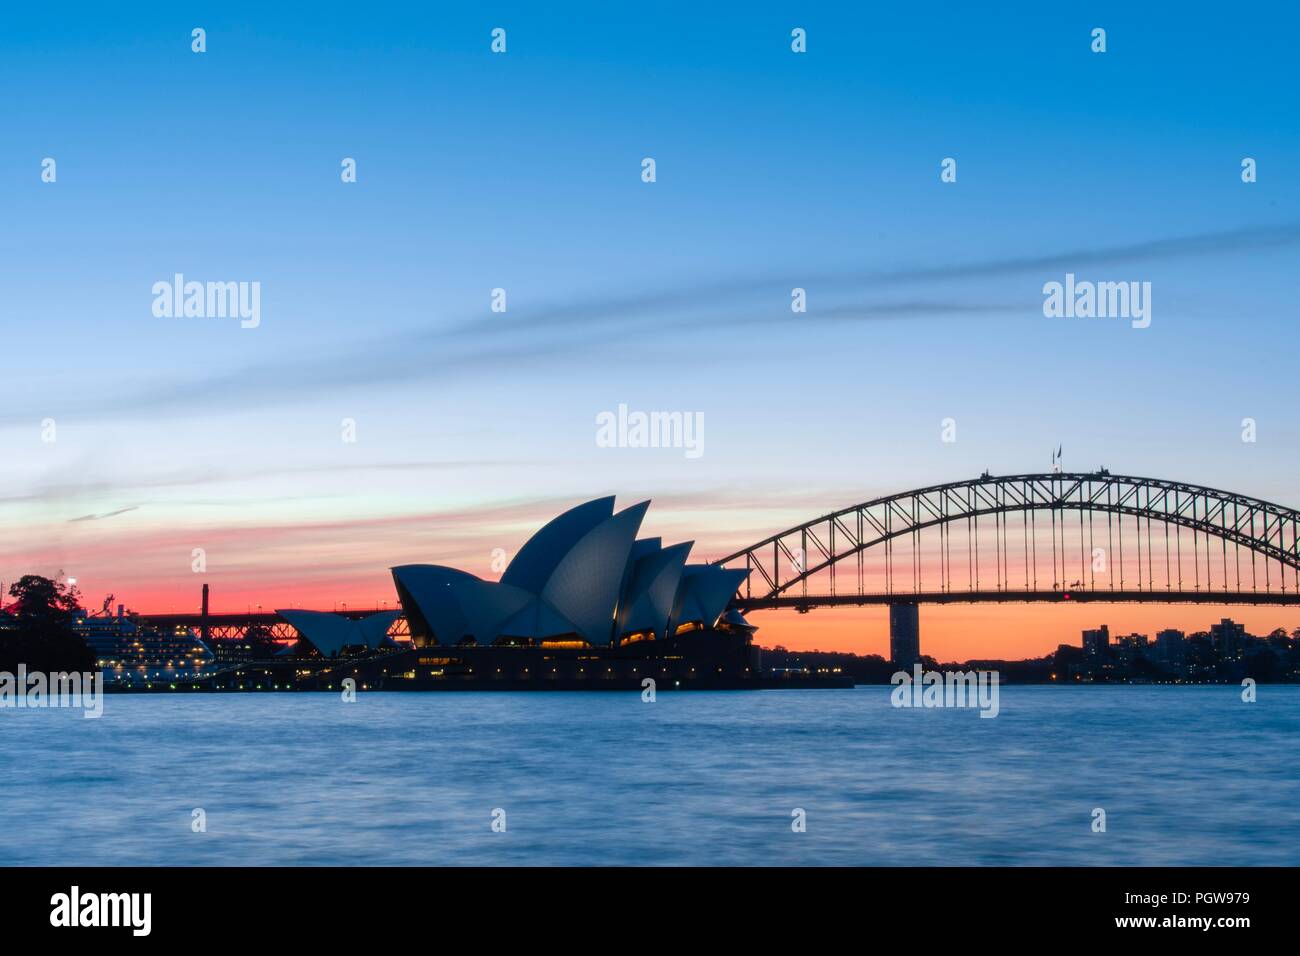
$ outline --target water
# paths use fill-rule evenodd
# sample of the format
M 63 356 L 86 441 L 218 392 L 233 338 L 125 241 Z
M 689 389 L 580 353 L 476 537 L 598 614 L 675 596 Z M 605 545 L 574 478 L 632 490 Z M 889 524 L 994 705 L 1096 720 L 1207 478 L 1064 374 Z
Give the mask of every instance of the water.
M 887 688 L 662 694 L 650 705 L 636 693 L 363 693 L 350 705 L 334 694 L 110 696 L 102 720 L 84 720 L 78 711 L 0 711 L 0 864 L 143 864 L 842 864 L 1295 865 L 1300 863 L 1300 687 L 1262 686 L 1257 704 L 1241 703 L 1239 688 L 1227 687 L 1003 687 L 1000 717 L 982 720 L 974 710 L 895 710 Z M 1107 811 L 1107 833 L 1090 831 L 1095 807 Z M 791 832 L 791 810 L 807 812 L 807 832 Z M 489 829 L 493 808 L 506 810 L 506 833 Z M 207 833 L 191 832 L 193 809 L 206 810 Z

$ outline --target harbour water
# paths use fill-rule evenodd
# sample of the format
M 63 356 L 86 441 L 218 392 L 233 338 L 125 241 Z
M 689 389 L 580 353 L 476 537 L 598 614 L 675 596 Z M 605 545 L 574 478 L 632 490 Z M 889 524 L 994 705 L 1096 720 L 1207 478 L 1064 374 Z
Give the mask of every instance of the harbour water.
M 102 719 L 88 720 L 78 710 L 1 710 L 0 863 L 41 865 L 479 864 L 1300 865 L 1300 686 L 1264 686 L 1249 704 L 1235 686 L 1002 687 L 999 716 L 983 720 L 975 709 L 893 709 L 888 688 L 661 693 L 649 704 L 637 692 L 364 693 L 348 704 L 335 693 L 118 695 L 107 698 Z M 796 807 L 806 813 L 806 832 L 791 829 Z M 1106 832 L 1092 830 L 1096 808 L 1105 810 Z M 504 810 L 505 832 L 492 830 L 493 810 Z M 194 831 L 199 809 L 207 830 Z

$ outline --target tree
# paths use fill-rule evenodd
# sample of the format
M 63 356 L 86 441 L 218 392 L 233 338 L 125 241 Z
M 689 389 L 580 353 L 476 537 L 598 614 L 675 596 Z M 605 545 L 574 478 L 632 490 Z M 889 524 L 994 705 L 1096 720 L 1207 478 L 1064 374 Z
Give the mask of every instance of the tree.
M 19 664 L 24 664 L 29 671 L 55 672 L 90 671 L 94 666 L 94 655 L 72 628 L 73 617 L 80 609 L 80 594 L 77 588 L 37 575 L 25 575 L 10 587 L 9 594 L 15 601 L 4 609 L 14 620 L 0 632 L 0 670 L 15 672 Z
M 80 593 L 76 585 L 66 585 L 38 575 L 25 575 L 10 586 L 9 595 L 16 601 L 6 609 L 21 619 L 32 621 L 51 621 L 70 622 L 74 614 L 80 609 Z

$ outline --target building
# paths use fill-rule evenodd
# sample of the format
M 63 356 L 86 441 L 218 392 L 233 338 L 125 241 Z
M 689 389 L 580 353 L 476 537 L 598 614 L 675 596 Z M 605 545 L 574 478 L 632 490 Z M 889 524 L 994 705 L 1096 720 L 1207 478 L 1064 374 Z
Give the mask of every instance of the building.
M 1126 667 L 1132 666 L 1144 656 L 1148 643 L 1148 639 L 1146 635 L 1138 633 L 1131 634 L 1117 637 L 1114 646 L 1115 654 L 1119 662 Z
M 396 646 L 387 636 L 392 625 L 401 614 L 397 610 L 379 612 L 360 619 L 351 619 L 334 613 L 306 610 L 285 609 L 276 612 L 298 631 L 302 641 L 323 657 L 332 659 L 355 653 L 367 653 L 384 646 Z
M 920 659 L 919 626 L 919 609 L 916 603 L 902 603 L 889 605 L 890 645 L 890 658 L 893 665 L 901 669 L 910 671 Z
M 812 673 L 763 673 L 760 650 L 752 643 L 755 629 L 732 603 L 749 570 L 688 561 L 692 542 L 667 544 L 658 537 L 638 537 L 649 501 L 615 512 L 613 496 L 580 504 L 550 521 L 525 542 L 495 582 L 456 568 L 429 564 L 402 565 L 391 569 L 410 641 L 395 642 L 388 636 L 399 612 L 382 612 L 351 620 L 347 614 L 286 609 L 275 612 L 300 635 L 297 644 L 269 657 L 223 667 L 211 680 L 212 689 L 401 690 L 636 690 L 642 695 L 675 688 L 852 687 L 852 677 L 832 668 Z
M 216 666 L 222 668 L 252 661 L 269 659 L 285 651 L 285 645 L 275 640 L 266 629 L 254 626 L 247 628 L 242 635 L 233 637 L 214 637 L 200 638 L 212 652 Z
M 1157 632 L 1155 642 L 1155 660 L 1176 673 L 1180 671 L 1184 663 L 1185 658 L 1186 642 L 1184 633 L 1176 629 L 1167 629 Z
M 638 537 L 649 501 L 616 512 L 612 496 L 580 504 L 550 521 L 524 543 L 495 582 L 458 569 L 436 565 L 403 565 L 391 570 L 412 643 L 396 648 L 379 644 L 312 665 L 310 680 L 327 689 L 344 679 L 387 689 L 524 689 L 735 688 L 765 686 L 764 681 L 790 687 L 799 679 L 814 687 L 852 684 L 844 675 L 763 676 L 759 649 L 753 645 L 754 628 L 730 604 L 749 572 L 688 560 L 692 542 L 666 543 L 657 537 Z M 320 650 L 355 645 L 356 636 L 330 636 L 344 626 L 287 612 L 279 612 Z
M 1221 659 L 1227 661 L 1234 661 L 1241 660 L 1244 656 L 1247 639 L 1244 625 L 1238 624 L 1229 619 L 1225 618 L 1210 628 L 1210 635 L 1213 646 Z
M 1110 642 L 1108 626 L 1103 625 L 1096 629 L 1082 631 L 1082 644 L 1085 657 L 1091 660 L 1097 660 L 1104 659 L 1109 653 Z
M 692 542 L 665 546 L 660 538 L 636 538 L 650 502 L 641 502 L 615 514 L 613 497 L 605 497 L 577 506 L 549 522 L 523 545 L 496 583 L 457 569 L 435 565 L 406 565 L 391 570 L 415 647 L 483 645 L 606 647 L 666 639 L 694 631 L 714 628 L 749 571 L 686 562 Z M 738 614 L 731 624 L 747 628 Z

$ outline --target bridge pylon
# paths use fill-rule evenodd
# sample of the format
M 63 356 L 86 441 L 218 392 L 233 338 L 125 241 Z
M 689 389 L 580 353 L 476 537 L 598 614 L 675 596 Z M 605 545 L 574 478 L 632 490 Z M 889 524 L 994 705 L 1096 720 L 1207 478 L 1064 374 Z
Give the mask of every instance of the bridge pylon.
M 910 671 L 920 658 L 919 627 L 919 605 L 908 600 L 889 604 L 890 656 L 891 662 L 900 670 Z

